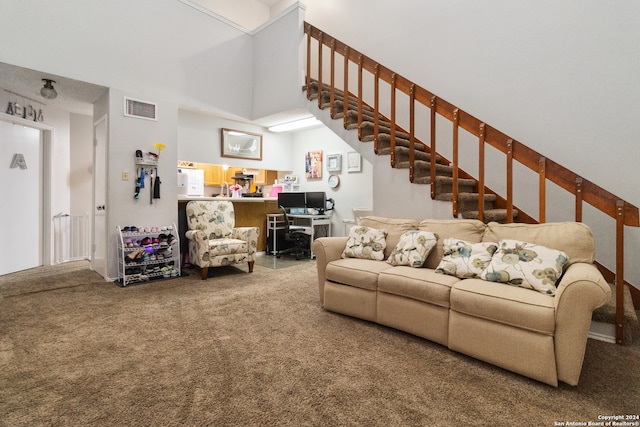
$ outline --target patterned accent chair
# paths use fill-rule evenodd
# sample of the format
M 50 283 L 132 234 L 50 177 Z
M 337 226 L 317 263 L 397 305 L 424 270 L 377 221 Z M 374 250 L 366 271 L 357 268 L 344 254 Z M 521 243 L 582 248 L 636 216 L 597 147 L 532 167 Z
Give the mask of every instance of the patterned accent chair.
M 189 252 L 191 263 L 200 266 L 202 280 L 206 280 L 208 276 L 208 267 L 225 266 L 247 262 L 249 273 L 253 272 L 254 262 L 258 238 L 260 231 L 258 227 L 235 227 L 234 207 L 231 201 L 189 201 L 186 206 L 186 213 L 188 230 L 185 235 L 189 243 Z

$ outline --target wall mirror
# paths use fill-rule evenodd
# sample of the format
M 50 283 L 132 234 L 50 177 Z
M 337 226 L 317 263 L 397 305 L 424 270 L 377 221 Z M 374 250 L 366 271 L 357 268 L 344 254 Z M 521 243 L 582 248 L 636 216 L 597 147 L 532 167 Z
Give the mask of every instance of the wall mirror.
M 247 159 L 258 160 L 262 160 L 262 134 L 253 133 L 249 132 L 222 128 L 222 143 L 221 145 L 222 149 L 221 156 L 226 157 Z

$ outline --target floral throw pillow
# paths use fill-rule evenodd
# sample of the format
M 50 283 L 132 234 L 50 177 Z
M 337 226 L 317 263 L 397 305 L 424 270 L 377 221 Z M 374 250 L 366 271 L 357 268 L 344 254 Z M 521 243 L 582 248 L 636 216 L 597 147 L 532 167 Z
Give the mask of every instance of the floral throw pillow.
M 362 226 L 352 226 L 344 251 L 343 249 L 342 258 L 356 258 L 378 260 L 384 260 L 384 250 L 386 246 L 387 229 L 378 229 Z
M 437 273 L 446 274 L 462 278 L 480 278 L 482 273 L 491 261 L 493 255 L 498 247 L 498 243 L 490 242 L 471 243 L 463 240 L 452 238 L 448 238 L 443 240 L 443 251 L 444 255 L 435 271 Z
M 437 243 L 438 236 L 431 232 L 415 230 L 402 232 L 398 243 L 389 256 L 387 260 L 388 263 L 395 266 L 402 265 L 407 265 L 411 267 L 421 267 L 432 249 Z
M 494 254 L 488 267 L 483 271 L 481 278 L 485 280 L 510 284 L 536 290 L 547 295 L 553 296 L 556 292 L 555 284 L 562 273 L 563 267 L 568 261 L 568 257 L 564 252 L 538 245 L 515 240 L 501 240 L 498 245 L 498 249 Z

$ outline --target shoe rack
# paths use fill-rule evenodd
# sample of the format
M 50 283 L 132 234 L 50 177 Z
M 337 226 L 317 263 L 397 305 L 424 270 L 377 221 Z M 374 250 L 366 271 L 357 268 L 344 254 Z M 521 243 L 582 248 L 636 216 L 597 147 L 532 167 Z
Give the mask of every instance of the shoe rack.
M 117 226 L 118 238 L 118 284 L 122 287 L 135 284 L 139 284 L 155 280 L 175 278 L 180 276 L 180 248 L 177 227 L 173 224 L 168 226 L 140 227 L 131 226 L 123 227 Z

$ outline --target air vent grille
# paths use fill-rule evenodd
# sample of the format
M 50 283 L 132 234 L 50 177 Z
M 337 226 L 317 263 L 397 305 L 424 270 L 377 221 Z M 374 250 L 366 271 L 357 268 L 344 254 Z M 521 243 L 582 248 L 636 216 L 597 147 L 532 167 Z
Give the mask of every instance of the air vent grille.
M 124 110 L 124 115 L 128 117 L 132 117 L 144 119 L 157 121 L 157 104 L 125 97 Z

